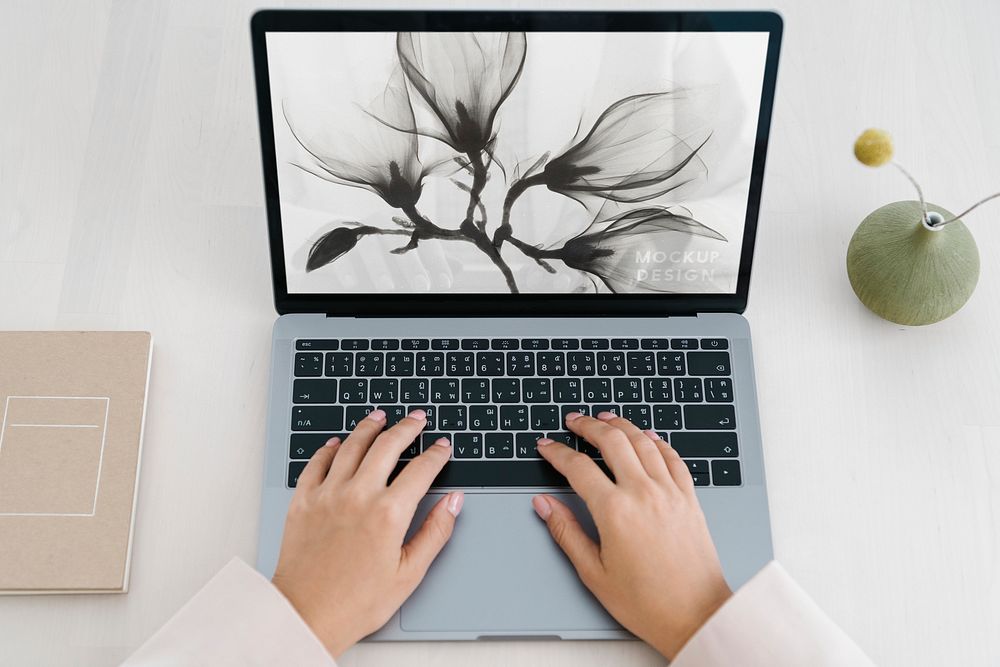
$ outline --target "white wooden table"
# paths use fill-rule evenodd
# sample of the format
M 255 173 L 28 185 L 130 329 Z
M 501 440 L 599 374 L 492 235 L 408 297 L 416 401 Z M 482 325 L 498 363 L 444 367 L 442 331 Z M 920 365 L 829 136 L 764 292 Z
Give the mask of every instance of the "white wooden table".
M 881 203 L 913 196 L 906 181 L 891 171 L 862 168 L 851 156 L 851 141 L 866 126 L 883 126 L 896 136 L 898 158 L 923 180 L 929 199 L 954 210 L 1000 187 L 1000 5 L 982 0 L 778 2 L 786 27 L 750 301 L 776 555 L 816 600 L 879 663 L 889 665 L 1000 665 L 1000 267 L 1000 206 L 968 218 L 984 257 L 980 285 L 969 305 L 948 321 L 923 329 L 904 328 L 876 319 L 857 302 L 845 277 L 845 250 L 856 223 Z M 253 1 L 5 1 L 0 14 L 0 329 L 149 329 L 156 340 L 130 592 L 123 596 L 0 598 L 0 663 L 12 665 L 112 665 L 129 655 L 234 554 L 252 561 L 255 551 L 270 326 L 273 320 L 248 27 Z M 360 645 L 342 659 L 344 665 L 655 664 L 659 657 L 638 642 Z

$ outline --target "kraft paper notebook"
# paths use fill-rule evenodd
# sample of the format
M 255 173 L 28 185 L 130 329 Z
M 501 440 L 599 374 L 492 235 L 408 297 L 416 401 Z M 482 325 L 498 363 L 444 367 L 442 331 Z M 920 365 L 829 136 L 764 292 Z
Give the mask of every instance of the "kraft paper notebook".
M 151 356 L 151 335 L 146 332 L 0 332 L 0 549 L 0 594 L 125 592 L 127 588 L 143 425 Z

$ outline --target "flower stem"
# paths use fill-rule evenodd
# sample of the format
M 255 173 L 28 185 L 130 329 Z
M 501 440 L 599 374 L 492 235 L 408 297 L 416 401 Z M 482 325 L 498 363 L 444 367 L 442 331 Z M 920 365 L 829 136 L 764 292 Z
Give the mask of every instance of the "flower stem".
M 894 161 L 892 163 L 911 183 L 915 188 L 917 192 L 922 210 L 924 222 L 927 220 L 928 210 L 922 190 L 919 184 L 910 173 L 898 163 Z
M 503 205 L 502 217 L 500 225 L 493 235 L 493 245 L 499 249 L 505 240 L 511 238 L 512 230 L 509 220 L 512 207 L 515 202 L 527 188 L 535 185 L 544 183 L 544 172 L 540 172 L 531 176 L 514 182 L 508 190 Z
M 962 212 L 948 219 L 938 223 L 933 226 L 939 227 L 950 223 L 960 219 L 977 208 L 981 205 L 993 199 L 1000 198 L 1000 191 L 987 197 L 977 202 Z

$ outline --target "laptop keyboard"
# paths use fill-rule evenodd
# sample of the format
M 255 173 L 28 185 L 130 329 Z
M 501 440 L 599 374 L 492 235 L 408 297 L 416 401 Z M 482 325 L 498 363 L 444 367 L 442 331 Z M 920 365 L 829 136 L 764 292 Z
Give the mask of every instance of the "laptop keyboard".
M 689 466 L 696 486 L 738 486 L 742 484 L 728 339 L 722 338 L 523 338 L 391 338 L 299 339 L 295 341 L 287 485 L 293 488 L 309 457 L 332 436 L 346 437 L 358 422 L 377 407 L 385 411 L 389 427 L 418 407 L 427 413 L 427 425 L 421 436 L 406 449 L 395 472 L 442 435 L 452 440 L 452 459 L 435 482 L 436 486 L 567 486 L 565 479 L 537 454 L 535 442 L 543 435 L 590 455 L 607 471 L 596 447 L 565 430 L 564 415 L 573 411 L 594 415 L 606 410 L 621 415 L 643 429 L 653 429 L 669 442 Z

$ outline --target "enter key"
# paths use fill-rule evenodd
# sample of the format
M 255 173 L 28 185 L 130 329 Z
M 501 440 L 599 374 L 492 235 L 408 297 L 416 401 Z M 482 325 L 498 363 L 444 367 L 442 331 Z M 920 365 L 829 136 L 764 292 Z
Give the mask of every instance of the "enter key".
M 687 430 L 732 430 L 736 428 L 735 419 L 735 411 L 733 405 L 685 405 L 684 410 L 684 425 Z

